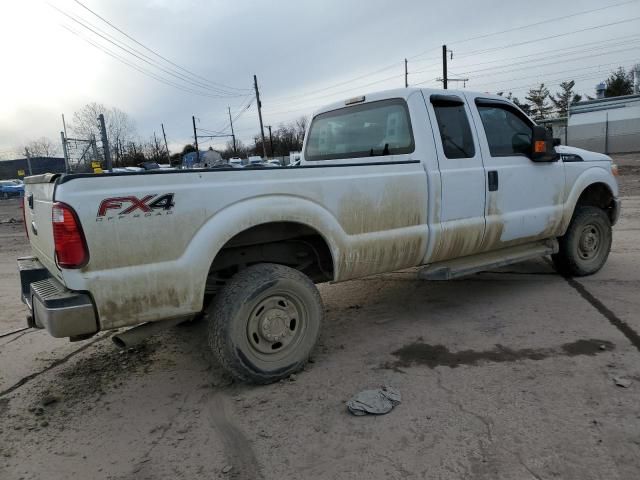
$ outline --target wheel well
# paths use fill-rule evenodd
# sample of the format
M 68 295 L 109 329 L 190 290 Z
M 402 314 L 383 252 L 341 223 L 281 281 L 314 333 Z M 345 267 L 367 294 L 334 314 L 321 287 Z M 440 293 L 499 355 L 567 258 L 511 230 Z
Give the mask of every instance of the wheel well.
M 614 219 L 613 217 L 614 197 L 609 187 L 603 183 L 597 183 L 590 185 L 583 191 L 578 199 L 576 206 L 592 206 L 601 208 L 606 212 L 612 222 Z
M 293 222 L 273 222 L 252 227 L 236 235 L 227 242 L 214 258 L 210 268 L 205 291 L 205 295 L 214 295 L 219 288 L 233 275 L 248 266 L 258 263 L 273 263 L 286 265 L 301 271 L 311 278 L 314 282 L 319 283 L 333 279 L 333 261 L 330 248 L 324 238 L 314 229 L 305 225 Z

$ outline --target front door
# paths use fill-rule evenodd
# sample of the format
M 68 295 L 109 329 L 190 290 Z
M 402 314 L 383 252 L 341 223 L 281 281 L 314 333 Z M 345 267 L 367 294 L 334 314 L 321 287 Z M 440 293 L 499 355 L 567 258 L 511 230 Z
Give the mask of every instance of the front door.
M 478 108 L 472 108 L 483 158 L 487 193 L 485 210 L 486 228 L 483 250 L 490 250 L 555 236 L 561 228 L 564 199 L 564 170 L 562 162 L 533 162 L 529 157 L 532 139 L 532 122 L 521 112 L 508 102 L 494 99 L 487 99 L 468 94 L 466 99 Z

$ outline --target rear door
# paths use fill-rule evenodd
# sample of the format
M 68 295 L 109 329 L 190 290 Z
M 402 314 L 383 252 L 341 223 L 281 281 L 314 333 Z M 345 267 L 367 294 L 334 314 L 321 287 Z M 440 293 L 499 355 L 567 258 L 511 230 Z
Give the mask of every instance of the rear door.
M 564 170 L 562 162 L 534 162 L 528 157 L 531 147 L 533 122 L 508 101 L 467 94 L 468 101 L 472 105 L 473 117 L 478 133 L 487 181 L 487 198 L 485 210 L 486 228 L 483 250 L 490 250 L 555 236 L 561 227 L 564 198 Z
M 485 172 L 479 146 L 473 133 L 469 106 L 462 95 L 454 94 L 447 95 L 437 94 L 428 95 L 425 91 L 425 97 L 434 134 L 441 181 L 440 208 L 440 231 L 433 230 L 432 234 L 437 237 L 434 248 L 427 262 L 434 262 L 469 255 L 477 252 L 481 246 L 485 228 Z

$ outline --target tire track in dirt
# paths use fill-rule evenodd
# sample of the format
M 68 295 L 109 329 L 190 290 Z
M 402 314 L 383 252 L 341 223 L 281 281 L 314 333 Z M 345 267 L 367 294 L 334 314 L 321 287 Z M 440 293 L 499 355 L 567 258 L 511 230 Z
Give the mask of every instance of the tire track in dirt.
M 233 468 L 235 474 L 234 478 L 250 480 L 259 480 L 264 478 L 260 470 L 260 467 L 251 443 L 244 434 L 234 423 L 229 414 L 231 409 L 228 396 L 221 392 L 217 392 L 205 397 L 208 408 L 210 423 L 219 435 L 223 443 L 226 454 L 228 458 L 228 462 Z
M 114 333 L 110 333 L 91 341 L 74 351 L 63 357 L 53 362 L 41 370 L 33 373 L 21 379 L 13 385 L 4 390 L 0 391 L 0 398 L 9 394 L 22 386 L 32 380 L 64 363 L 65 363 L 78 354 L 91 347 L 96 343 L 104 340 L 110 337 Z

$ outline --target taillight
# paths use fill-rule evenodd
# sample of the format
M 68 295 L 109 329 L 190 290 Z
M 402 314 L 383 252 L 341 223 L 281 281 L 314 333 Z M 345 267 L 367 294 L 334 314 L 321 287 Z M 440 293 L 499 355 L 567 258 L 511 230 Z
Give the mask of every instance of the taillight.
M 70 268 L 68 269 L 80 268 L 87 264 L 89 258 L 89 254 L 83 232 L 79 221 L 75 212 L 70 206 L 63 203 L 58 202 L 53 204 L 52 213 L 53 232 L 56 258 L 58 265 L 62 268 Z
M 24 227 L 27 238 L 29 239 L 29 229 L 26 220 L 26 207 L 25 205 L 26 201 L 26 197 L 23 197 L 23 200 L 21 204 L 23 223 Z

